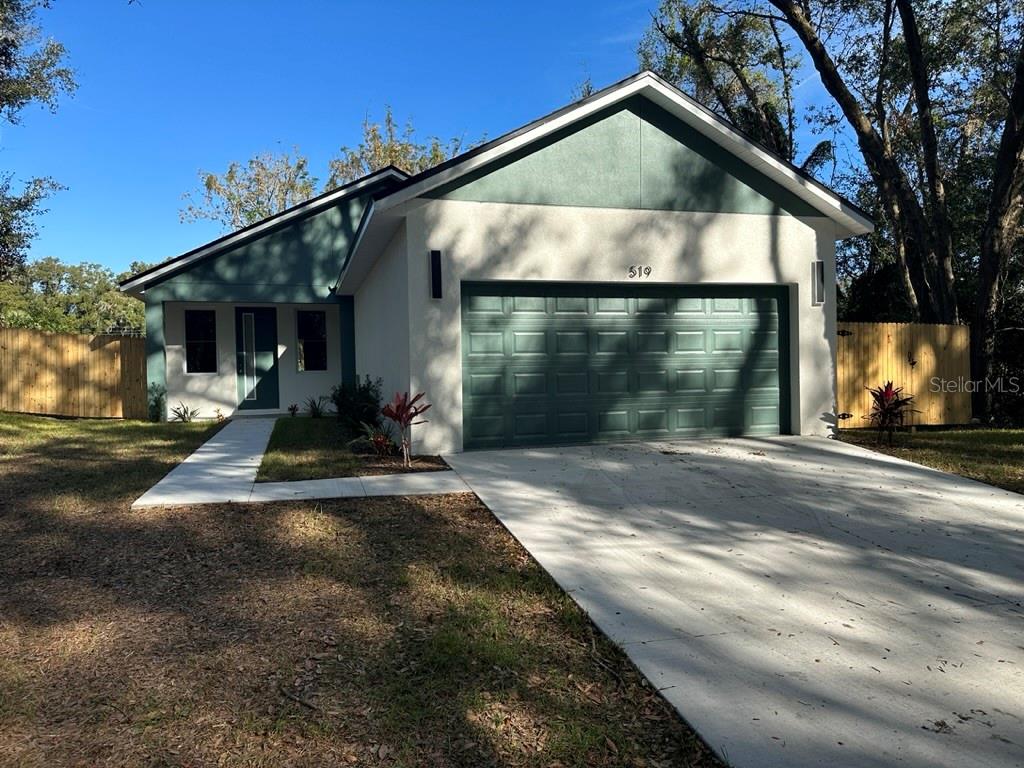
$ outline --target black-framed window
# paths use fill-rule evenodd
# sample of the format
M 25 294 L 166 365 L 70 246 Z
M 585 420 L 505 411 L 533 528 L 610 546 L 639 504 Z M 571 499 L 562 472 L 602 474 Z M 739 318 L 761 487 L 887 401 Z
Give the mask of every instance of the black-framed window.
M 326 315 L 324 311 L 299 310 L 297 314 L 296 322 L 297 326 L 297 358 L 299 371 L 327 371 L 327 336 Z
M 185 310 L 185 329 L 186 373 L 217 373 L 216 311 L 212 310 Z

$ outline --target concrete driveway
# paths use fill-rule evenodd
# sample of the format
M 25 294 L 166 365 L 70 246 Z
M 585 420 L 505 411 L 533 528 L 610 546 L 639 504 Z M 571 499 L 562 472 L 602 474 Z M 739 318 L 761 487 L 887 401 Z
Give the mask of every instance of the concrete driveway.
M 446 459 L 508 528 L 717 751 L 735 766 L 1017 766 L 1024 762 L 1024 497 L 833 441 L 808 437 L 702 441 L 464 453 Z

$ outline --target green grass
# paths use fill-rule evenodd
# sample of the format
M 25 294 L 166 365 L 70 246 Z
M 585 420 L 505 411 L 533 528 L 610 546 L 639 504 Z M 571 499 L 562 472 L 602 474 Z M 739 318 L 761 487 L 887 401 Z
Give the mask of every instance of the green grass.
M 257 476 L 257 482 L 309 480 L 364 475 L 390 474 L 405 471 L 398 459 L 352 454 L 346 446 L 355 436 L 334 417 L 330 416 L 324 418 L 284 417 L 277 420 Z M 427 471 L 445 469 L 446 465 L 437 457 L 415 457 L 412 471 Z
M 238 766 L 319 765 L 416 766 L 716 766 L 721 764 L 631 664 L 472 494 L 130 510 L 130 503 L 217 429 L 215 425 L 72 421 L 0 415 L 0 765 L 43 766 L 203 765 Z
M 895 434 L 892 448 L 885 439 L 880 445 L 874 430 L 841 430 L 840 439 L 847 442 L 1019 493 L 1024 493 L 1024 429 L 974 429 L 922 430 L 915 433 L 903 432 Z

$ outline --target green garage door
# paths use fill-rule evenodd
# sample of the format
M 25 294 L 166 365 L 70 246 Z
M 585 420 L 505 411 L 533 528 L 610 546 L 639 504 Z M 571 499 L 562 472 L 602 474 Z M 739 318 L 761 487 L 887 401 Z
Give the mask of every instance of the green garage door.
M 697 436 L 777 434 L 788 426 L 787 302 L 784 286 L 645 286 L 515 283 L 464 283 L 462 287 L 462 338 L 464 447 L 475 448 Z

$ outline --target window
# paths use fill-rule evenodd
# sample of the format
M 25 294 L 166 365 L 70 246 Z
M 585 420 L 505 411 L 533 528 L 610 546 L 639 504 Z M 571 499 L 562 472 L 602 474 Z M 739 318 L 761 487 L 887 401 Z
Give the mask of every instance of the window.
M 215 310 L 185 310 L 185 321 L 186 373 L 216 373 L 217 368 L 216 315 Z
M 297 311 L 297 355 L 299 371 L 327 371 L 327 346 L 326 313 L 322 311 Z

